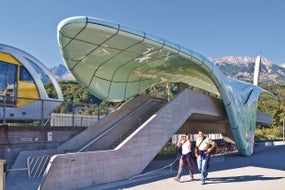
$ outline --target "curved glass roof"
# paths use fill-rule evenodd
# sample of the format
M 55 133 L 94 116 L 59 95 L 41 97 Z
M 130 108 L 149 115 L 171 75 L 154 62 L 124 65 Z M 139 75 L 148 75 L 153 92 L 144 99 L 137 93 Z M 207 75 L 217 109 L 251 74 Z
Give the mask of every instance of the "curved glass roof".
M 222 74 L 216 66 L 203 56 L 193 51 L 149 34 L 100 19 L 81 16 L 68 18 L 60 22 L 58 26 L 58 40 L 62 56 L 68 68 L 81 85 L 99 98 L 111 101 L 121 101 L 129 98 L 160 82 L 183 82 L 220 96 L 225 106 L 236 143 L 241 154 L 248 155 L 252 154 L 252 150 L 254 143 L 254 133 L 256 122 L 257 101 L 260 94 L 266 91 L 257 86 L 229 78 Z
M 198 87 L 215 94 L 220 94 L 209 75 L 211 71 L 211 66 L 205 70 L 201 68 L 201 62 L 209 62 L 206 58 L 190 50 L 183 48 L 178 45 L 148 34 L 132 29 L 98 19 L 94 19 L 83 17 L 79 17 L 72 20 L 65 20 L 59 26 L 59 32 L 58 39 L 60 44 L 62 55 L 69 69 L 82 86 L 101 99 L 106 99 L 110 101 L 120 101 L 125 100 L 143 91 L 151 86 L 163 81 L 176 82 L 183 82 L 193 86 Z

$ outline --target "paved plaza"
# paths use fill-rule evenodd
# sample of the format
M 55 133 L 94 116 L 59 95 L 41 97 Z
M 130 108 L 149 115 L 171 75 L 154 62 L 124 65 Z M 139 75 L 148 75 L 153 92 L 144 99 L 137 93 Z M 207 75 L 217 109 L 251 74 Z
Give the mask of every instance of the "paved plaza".
M 276 143 L 272 146 L 266 146 L 263 144 L 259 144 L 255 147 L 253 156 L 247 157 L 241 156 L 237 154 L 233 154 L 224 156 L 216 156 L 213 158 L 208 178 L 209 178 L 205 185 L 201 185 L 199 180 L 200 174 L 193 174 L 196 180 L 192 181 L 188 181 L 188 176 L 185 171 L 180 184 L 174 180 L 177 170 L 172 170 L 167 166 L 174 160 L 156 161 L 152 162 L 147 169 L 146 173 L 131 179 L 90 187 L 82 190 L 164 190 L 179 190 L 183 189 L 208 190 L 284 190 L 285 184 L 285 143 Z M 29 181 L 15 178 L 15 179 L 7 179 L 6 190 L 16 190 L 20 189 L 25 190 L 34 190 L 39 182 L 36 180 L 31 180 Z
M 99 186 L 89 187 L 85 190 L 96 190 L 103 189 L 114 190 L 118 189 L 131 190 L 172 190 L 191 189 L 202 190 L 206 189 L 211 190 L 284 190 L 285 186 L 285 143 L 275 143 L 275 146 L 270 146 L 258 145 L 255 149 L 254 155 L 250 157 L 245 157 L 235 154 L 224 156 L 218 156 L 213 159 L 209 174 L 209 178 L 205 185 L 201 185 L 199 180 L 200 175 L 196 174 L 193 176 L 197 179 L 193 181 L 188 180 L 188 176 L 186 172 L 181 179 L 181 183 L 176 182 L 174 178 L 176 175 L 176 171 L 170 170 L 169 168 L 161 170 L 157 172 L 147 174 L 137 178 Z

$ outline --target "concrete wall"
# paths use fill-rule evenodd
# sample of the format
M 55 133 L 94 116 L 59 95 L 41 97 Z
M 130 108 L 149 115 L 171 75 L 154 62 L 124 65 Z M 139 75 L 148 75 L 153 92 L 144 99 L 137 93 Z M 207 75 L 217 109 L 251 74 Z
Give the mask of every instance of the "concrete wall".
M 57 190 L 78 189 L 103 183 L 125 179 L 141 173 L 148 164 L 149 164 L 159 151 L 186 121 L 192 114 L 197 113 L 204 115 L 212 115 L 218 117 L 220 117 L 219 113 L 223 113 L 223 110 L 213 102 L 212 98 L 189 90 L 185 90 L 174 99 L 170 103 L 166 105 L 155 114 L 147 121 L 143 124 L 131 135 L 114 150 L 89 152 L 57 155 L 53 156 L 47 169 L 40 188 L 44 190 L 49 189 Z
M 20 126 L 22 127 L 0 126 L 0 159 L 6 160 L 8 168 L 11 168 L 18 154 L 23 150 L 30 150 L 53 149 L 69 139 L 79 132 L 86 128 L 68 128 L 60 127 L 62 128 L 50 127 L 46 128 L 32 127 L 26 127 Z

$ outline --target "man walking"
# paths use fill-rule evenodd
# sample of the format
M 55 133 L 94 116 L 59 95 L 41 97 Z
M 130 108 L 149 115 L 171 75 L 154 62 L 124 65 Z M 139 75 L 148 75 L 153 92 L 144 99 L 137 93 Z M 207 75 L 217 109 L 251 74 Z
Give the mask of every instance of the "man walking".
M 201 130 L 199 130 L 198 135 L 199 136 L 197 140 L 196 141 L 195 155 L 197 158 L 197 163 L 198 169 L 201 173 L 201 183 L 204 184 L 207 178 L 208 172 L 207 170 L 209 166 L 210 153 L 217 145 L 214 141 L 206 137 L 205 136 L 203 131 Z

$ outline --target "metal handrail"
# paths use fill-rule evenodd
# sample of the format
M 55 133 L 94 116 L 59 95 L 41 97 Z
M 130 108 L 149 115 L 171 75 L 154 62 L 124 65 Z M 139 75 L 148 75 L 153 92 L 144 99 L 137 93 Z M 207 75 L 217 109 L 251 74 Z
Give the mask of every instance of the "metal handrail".
M 78 152 L 82 152 L 83 151 L 91 145 L 100 139 L 108 133 L 118 126 L 126 120 L 130 118 L 133 115 L 143 108 L 145 107 L 143 106 L 145 106 L 151 102 L 152 102 L 152 99 L 149 100 L 145 102 L 145 103 L 141 105 L 130 113 L 128 114 L 119 121 L 116 123 L 111 127 L 105 131 L 97 137 L 84 146 L 80 149 L 79 148 Z

